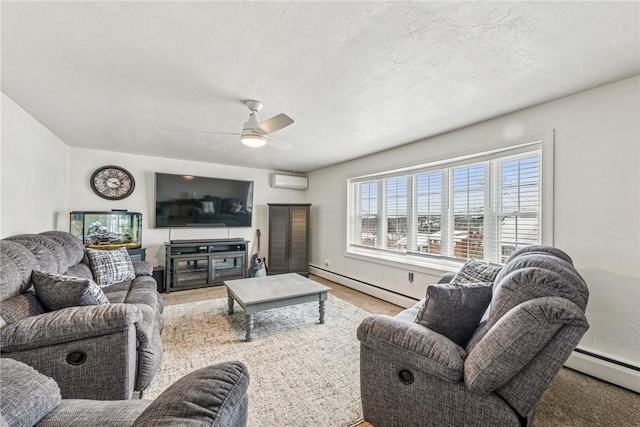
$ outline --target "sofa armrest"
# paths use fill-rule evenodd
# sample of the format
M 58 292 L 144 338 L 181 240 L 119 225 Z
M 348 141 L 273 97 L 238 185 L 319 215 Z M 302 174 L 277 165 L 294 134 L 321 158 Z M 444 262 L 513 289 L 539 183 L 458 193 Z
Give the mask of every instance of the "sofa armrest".
M 363 346 L 376 350 L 383 354 L 413 366 L 422 371 L 456 383 L 462 379 L 464 364 L 466 353 L 464 349 L 445 337 L 419 324 L 412 322 L 384 315 L 373 315 L 364 319 L 358 328 L 357 336 Z
M 451 272 L 447 272 L 442 275 L 437 282 L 437 284 L 446 284 L 450 283 L 453 278 L 455 277 L 456 273 Z
M 240 362 L 225 362 L 197 370 L 183 377 L 163 392 L 134 422 L 133 427 L 149 426 L 149 427 L 174 425 L 187 426 L 218 426 L 223 427 L 246 426 L 248 405 L 247 391 L 249 383 L 249 374 L 245 365 Z
M 0 346 L 3 352 L 21 351 L 71 342 L 88 338 L 105 335 L 125 330 L 142 320 L 142 313 L 134 306 L 127 304 L 109 304 L 107 305 L 85 306 L 72 307 L 25 318 L 6 326 L 0 330 Z
M 153 274 L 153 267 L 151 263 L 144 261 L 134 261 L 132 262 L 135 274 L 137 277 L 142 276 L 152 276 Z

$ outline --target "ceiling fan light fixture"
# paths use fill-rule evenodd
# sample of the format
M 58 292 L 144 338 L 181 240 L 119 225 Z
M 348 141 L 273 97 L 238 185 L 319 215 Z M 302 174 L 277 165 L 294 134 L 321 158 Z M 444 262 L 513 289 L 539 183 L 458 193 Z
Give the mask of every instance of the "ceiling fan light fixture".
M 255 134 L 246 134 L 241 136 L 241 142 L 245 145 L 254 148 L 258 148 L 264 146 L 267 142 L 265 137 L 261 135 Z

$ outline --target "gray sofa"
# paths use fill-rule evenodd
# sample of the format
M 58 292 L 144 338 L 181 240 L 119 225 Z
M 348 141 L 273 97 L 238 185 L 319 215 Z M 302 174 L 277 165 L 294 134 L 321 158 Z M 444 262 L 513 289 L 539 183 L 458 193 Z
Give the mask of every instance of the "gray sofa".
M 222 427 L 245 427 L 247 422 L 249 373 L 241 362 L 224 362 L 194 371 L 178 380 L 153 401 L 145 400 L 104 401 L 80 399 L 61 399 L 60 391 L 55 381 L 23 363 L 4 357 L 0 362 L 0 384 L 3 394 L 0 404 L 0 425 L 29 427 L 35 425 L 42 427 L 94 426 L 105 427 L 207 426 Z
M 51 231 L 45 233 L 17 235 L 0 240 L 0 356 L 12 358 L 23 362 L 55 380 L 60 388 L 63 398 L 77 398 L 110 400 L 131 398 L 134 391 L 142 391 L 149 385 L 158 370 L 163 351 L 160 335 L 163 325 L 162 316 L 163 304 L 152 275 L 152 266 L 145 262 L 134 262 L 135 278 L 102 289 L 111 304 L 70 307 L 47 312 L 36 296 L 31 285 L 31 275 L 33 270 L 94 279 L 80 241 L 67 232 Z
M 366 318 L 357 330 L 361 345 L 361 392 L 364 418 L 376 427 L 395 426 L 531 426 L 537 402 L 589 327 L 584 313 L 588 299 L 588 287 L 575 269 L 569 256 L 556 248 L 541 246 L 530 246 L 513 253 L 494 281 L 490 305 L 483 319 L 464 348 L 444 336 L 414 321 L 424 300 L 394 317 L 375 315 Z M 448 282 L 452 275 L 446 275 L 441 282 Z

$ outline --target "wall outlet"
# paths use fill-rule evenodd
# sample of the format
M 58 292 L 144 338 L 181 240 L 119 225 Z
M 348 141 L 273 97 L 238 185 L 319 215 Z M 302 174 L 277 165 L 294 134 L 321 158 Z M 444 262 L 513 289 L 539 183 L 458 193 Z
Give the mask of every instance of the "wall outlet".
M 331 262 L 331 260 L 327 258 L 327 259 L 324 260 L 324 263 L 325 267 L 329 267 Z
M 414 273 L 409 271 L 408 276 L 409 283 L 413 283 L 414 277 Z

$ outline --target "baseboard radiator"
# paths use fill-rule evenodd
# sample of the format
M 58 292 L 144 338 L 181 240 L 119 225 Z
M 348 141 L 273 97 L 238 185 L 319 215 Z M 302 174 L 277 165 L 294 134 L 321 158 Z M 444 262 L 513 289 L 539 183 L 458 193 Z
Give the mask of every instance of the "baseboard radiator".
M 578 347 L 570 356 L 564 366 L 591 376 L 636 392 L 640 394 L 640 367 L 636 366 Z M 415 298 L 382 288 L 376 285 L 333 272 L 310 264 L 310 273 L 353 289 L 403 307 L 409 307 L 418 302 Z

